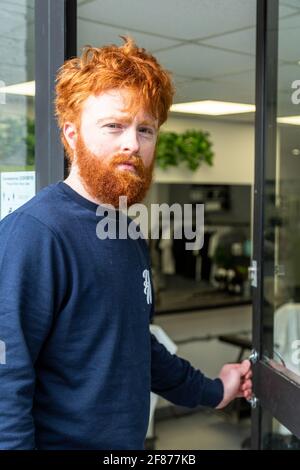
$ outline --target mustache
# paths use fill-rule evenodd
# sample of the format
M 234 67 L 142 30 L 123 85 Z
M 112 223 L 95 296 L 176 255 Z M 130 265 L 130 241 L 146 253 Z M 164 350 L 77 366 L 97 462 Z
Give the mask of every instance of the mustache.
M 113 157 L 110 163 L 112 166 L 116 166 L 120 164 L 126 164 L 131 165 L 136 168 L 144 168 L 144 165 L 141 157 L 138 155 L 129 156 L 125 154 L 119 153 Z

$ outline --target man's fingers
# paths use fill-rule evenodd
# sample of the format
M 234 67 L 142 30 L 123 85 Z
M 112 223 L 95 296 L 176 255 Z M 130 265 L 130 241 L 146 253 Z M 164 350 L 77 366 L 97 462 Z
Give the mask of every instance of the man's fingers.
M 246 374 L 251 373 L 252 375 L 251 367 L 251 363 L 250 361 L 246 359 L 240 363 L 231 363 L 229 364 L 231 369 L 239 369 L 241 373 L 241 375 L 245 376 Z
M 244 392 L 243 395 L 246 400 L 250 399 L 252 395 L 252 391 L 248 390 Z
M 250 371 L 246 374 L 244 378 L 246 379 L 244 380 L 247 380 L 253 377 L 252 376 L 253 374 L 251 368 Z
M 247 359 L 243 361 L 242 361 L 241 365 L 240 363 L 241 371 L 242 375 L 244 376 L 248 373 L 250 372 L 251 368 L 251 362 Z
M 252 389 L 248 389 L 244 391 L 243 392 L 240 388 L 239 391 L 237 393 L 236 398 L 238 398 L 242 397 L 246 399 L 247 400 L 251 397 L 253 393 L 252 394 Z
M 252 389 L 252 382 L 251 380 L 247 380 L 241 385 L 241 389 L 244 391 L 246 391 L 248 389 Z

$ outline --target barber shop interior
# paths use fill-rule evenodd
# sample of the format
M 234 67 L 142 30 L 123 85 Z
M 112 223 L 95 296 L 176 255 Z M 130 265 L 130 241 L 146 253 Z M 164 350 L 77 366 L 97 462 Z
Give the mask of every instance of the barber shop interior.
M 144 448 L 151 450 L 169 449 L 194 450 L 300 449 L 300 415 L 288 405 L 290 396 L 296 411 L 300 405 L 300 185 L 300 49 L 300 0 L 151 0 L 91 0 L 63 1 L 66 45 L 57 55 L 59 33 L 54 33 L 59 10 L 43 12 L 38 0 L 0 0 L 0 71 L 0 221 L 32 198 L 45 186 L 66 178 L 68 169 L 53 114 L 53 101 L 54 73 L 68 56 L 80 55 L 85 46 L 101 47 L 110 44 L 122 45 L 123 37 L 131 37 L 140 47 L 150 51 L 171 74 L 176 90 L 167 120 L 160 128 L 157 141 L 153 182 L 143 202 L 151 214 L 151 207 L 169 207 L 170 224 L 166 230 L 161 217 L 151 217 L 144 233 L 150 254 L 154 307 L 150 327 L 151 332 L 170 352 L 184 358 L 210 378 L 216 378 L 223 365 L 249 359 L 253 365 L 253 396 L 249 399 L 237 398 L 222 410 L 201 406 L 191 408 L 175 405 L 151 391 L 149 421 Z M 40 38 L 43 15 L 48 15 L 50 34 Z M 199 243 L 192 243 L 199 234 Z

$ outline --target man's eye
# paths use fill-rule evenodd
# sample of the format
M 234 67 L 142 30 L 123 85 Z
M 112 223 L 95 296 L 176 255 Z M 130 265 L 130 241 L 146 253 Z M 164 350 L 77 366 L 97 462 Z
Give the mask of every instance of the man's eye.
M 107 127 L 111 129 L 121 129 L 122 127 L 122 125 L 117 123 L 109 123 L 104 126 Z
M 141 127 L 140 130 L 140 132 L 151 135 L 155 134 L 154 133 L 153 129 L 145 127 Z

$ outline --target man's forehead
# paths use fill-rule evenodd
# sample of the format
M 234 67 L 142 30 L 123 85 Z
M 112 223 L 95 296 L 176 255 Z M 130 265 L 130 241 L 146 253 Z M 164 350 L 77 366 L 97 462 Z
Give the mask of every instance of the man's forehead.
M 87 111 L 90 115 L 91 111 L 96 117 L 98 119 L 109 117 L 114 117 L 122 119 L 132 119 L 136 116 L 142 119 L 146 120 L 154 124 L 158 122 L 145 108 L 142 103 L 138 106 L 134 106 L 133 109 L 130 109 L 130 100 L 132 95 L 124 90 L 109 90 L 111 91 L 104 92 L 98 95 L 90 95 L 84 103 L 83 111 Z

